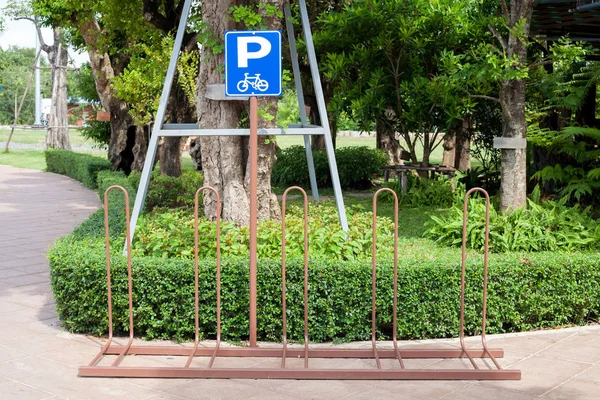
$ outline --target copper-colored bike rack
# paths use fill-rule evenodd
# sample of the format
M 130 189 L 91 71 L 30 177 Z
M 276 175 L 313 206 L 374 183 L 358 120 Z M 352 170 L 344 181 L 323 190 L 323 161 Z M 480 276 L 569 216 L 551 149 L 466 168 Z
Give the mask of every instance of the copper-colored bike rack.
M 198 245 L 198 195 L 204 190 L 211 190 L 217 197 L 217 216 L 220 215 L 220 199 L 216 189 L 203 186 L 195 195 L 195 339 L 193 347 L 134 345 L 131 258 L 129 242 L 127 247 L 129 306 L 129 342 L 125 345 L 113 344 L 111 279 L 108 216 L 105 211 L 109 332 L 108 341 L 89 365 L 79 368 L 79 376 L 86 377 L 203 378 L 276 379 L 429 380 L 519 380 L 522 376 L 520 370 L 503 370 L 496 359 L 504 356 L 503 350 L 488 348 L 486 341 L 486 295 L 488 278 L 489 196 L 483 189 L 474 188 L 467 193 L 464 204 L 460 318 L 460 347 L 449 345 L 445 348 L 426 348 L 400 347 L 397 340 L 398 278 L 398 198 L 392 190 L 384 188 L 375 193 L 373 200 L 372 310 L 372 321 L 371 348 L 346 348 L 310 346 L 308 335 L 308 285 L 309 271 L 308 248 L 308 199 L 305 191 L 298 187 L 289 188 L 283 196 L 282 249 L 282 346 L 273 347 L 269 346 L 231 347 L 221 345 L 221 304 L 220 281 L 221 275 L 220 236 L 220 220 L 217 218 L 216 247 L 217 286 L 216 293 L 217 339 L 215 345 L 201 345 L 199 340 Z M 466 348 L 464 331 L 465 306 L 466 228 L 469 196 L 477 191 L 485 195 L 487 208 L 485 243 L 481 348 Z M 286 261 L 286 226 L 285 219 L 287 196 L 292 189 L 300 191 L 304 199 L 304 344 L 302 348 L 288 346 L 287 340 Z M 376 338 L 376 295 L 377 271 L 376 243 L 377 226 L 376 213 L 378 196 L 386 190 L 394 197 L 394 246 L 393 323 L 392 346 L 381 347 Z M 119 366 L 127 356 L 177 356 L 188 357 L 183 366 L 137 367 Z M 407 369 L 407 360 L 412 359 L 445 359 L 461 359 L 468 358 L 472 368 L 451 369 L 431 368 Z M 213 367 L 217 358 L 236 358 L 241 359 L 274 358 L 282 360 L 272 367 Z M 353 369 L 347 368 L 348 359 L 367 359 L 375 361 L 375 368 L 365 368 Z M 339 368 L 315 368 L 308 360 L 339 359 Z M 110 187 L 105 194 L 105 209 L 108 210 L 108 193 L 115 188 L 124 192 L 127 204 L 126 213 L 129 220 L 129 203 L 126 191 L 120 187 Z M 304 359 L 303 368 L 286 367 L 286 359 Z M 99 365 L 104 357 L 117 355 L 116 360 L 109 366 Z M 395 359 L 399 362 L 390 368 L 382 368 L 382 359 Z M 194 367 L 191 363 L 204 358 L 209 359 L 205 367 Z M 478 365 L 476 359 L 482 360 Z

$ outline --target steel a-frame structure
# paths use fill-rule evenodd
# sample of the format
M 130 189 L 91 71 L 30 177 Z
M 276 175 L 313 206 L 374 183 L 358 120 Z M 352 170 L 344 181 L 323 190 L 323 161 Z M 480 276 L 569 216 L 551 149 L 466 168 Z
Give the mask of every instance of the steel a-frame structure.
M 284 128 L 268 129 L 260 129 L 258 135 L 302 135 L 304 138 L 313 198 L 319 200 L 317 182 L 310 142 L 310 135 L 324 135 L 325 143 L 335 196 L 336 205 L 342 229 L 347 232 L 348 226 L 328 118 L 318 67 L 306 4 L 305 0 L 299 0 L 299 5 L 303 30 L 318 109 L 321 119 L 321 126 L 309 124 L 305 107 L 295 36 L 290 7 L 287 3 L 284 10 L 293 70 L 300 111 L 301 123 Z M 176 68 L 191 8 L 192 0 L 186 0 L 183 9 L 155 121 L 150 140 L 141 178 L 136 197 L 130 224 L 130 239 L 133 240 L 136 224 L 145 202 L 151 174 L 153 168 L 160 137 L 176 136 L 180 137 L 191 136 L 250 136 L 250 129 L 204 129 L 196 124 L 168 124 L 164 122 L 169 96 L 173 85 L 176 72 Z M 230 100 L 223 97 L 218 100 Z

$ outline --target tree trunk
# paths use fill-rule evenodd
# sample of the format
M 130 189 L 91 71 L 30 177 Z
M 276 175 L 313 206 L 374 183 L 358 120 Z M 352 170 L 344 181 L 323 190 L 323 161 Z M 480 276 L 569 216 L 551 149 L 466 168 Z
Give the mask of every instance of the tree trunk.
M 145 135 L 136 135 L 136 140 L 132 148 L 127 147 L 129 128 L 135 124 L 129 113 L 129 108 L 126 102 L 116 97 L 110 83 L 112 78 L 119 73 L 113 64 L 117 65 L 119 70 L 124 69 L 127 63 L 123 60 L 116 60 L 107 53 L 99 50 L 97 43 L 102 36 L 102 30 L 95 18 L 85 18 L 83 23 L 79 24 L 78 29 L 86 44 L 94 77 L 96 87 L 102 106 L 110 115 L 111 136 L 108 154 L 113 169 L 132 170 L 141 170 L 139 166 L 143 166 L 147 149 L 147 140 Z M 130 158 L 125 156 L 131 150 L 134 155 Z M 138 143 L 137 138 L 144 140 Z
M 49 125 L 46 138 L 46 148 L 53 148 L 71 150 L 69 139 L 68 114 L 67 74 L 68 60 L 68 53 L 62 42 L 62 31 L 58 28 L 53 28 L 54 38 L 54 44 L 51 46 L 45 45 L 41 46 L 48 55 L 52 70 L 51 108 L 48 125 Z
M 527 198 L 526 163 L 526 149 L 502 149 L 501 164 L 502 175 L 500 191 L 500 208 L 502 212 L 511 211 L 517 208 L 525 206 Z M 503 137 L 516 138 L 526 138 L 525 99 L 525 89 L 526 85 L 524 80 L 511 80 L 502 84 L 500 95 L 503 112 Z
M 394 127 L 387 121 L 379 119 L 376 122 L 376 147 L 381 150 L 385 151 L 388 157 L 388 165 L 398 165 L 402 164 L 403 150 L 395 136 Z
M 201 137 L 201 154 L 205 185 L 212 186 L 219 192 L 222 202 L 222 219 L 245 225 L 249 224 L 249 170 L 246 157 L 248 142 L 246 138 L 231 136 Z M 208 84 L 224 82 L 220 67 L 224 62 L 224 54 L 214 54 L 209 46 L 203 46 L 199 80 L 198 120 L 201 128 L 233 128 L 238 126 L 240 113 L 242 105 L 237 101 L 215 101 L 203 97 Z M 271 191 L 270 182 L 272 166 L 275 160 L 275 142 L 266 143 L 262 136 L 259 140 L 258 179 L 258 217 L 262 219 L 269 218 L 273 219 L 280 218 L 280 209 L 276 197 Z M 236 29 L 236 24 L 229 17 L 229 7 L 236 5 L 238 1 L 209 0 L 202 2 L 202 15 L 208 29 L 221 35 L 223 32 Z M 216 201 L 212 193 L 204 193 L 205 215 L 209 218 L 215 218 L 216 210 Z M 269 112 L 276 113 L 276 99 L 260 101 L 259 108 L 269 107 Z M 278 21 L 272 21 L 269 28 L 276 29 L 280 26 Z M 267 127 L 265 121 L 259 121 L 259 127 Z M 277 7 L 282 6 L 277 2 Z
M 454 131 L 451 131 L 444 136 L 443 143 L 443 149 L 444 149 L 442 165 L 448 167 L 455 167 L 455 159 L 456 153 L 455 148 L 456 136 Z
M 501 164 L 502 175 L 500 191 L 500 208 L 502 212 L 511 211 L 517 208 L 526 206 L 527 196 L 526 157 L 527 149 L 502 149 Z M 503 11 L 506 23 L 509 29 L 508 36 L 502 44 L 508 59 L 516 57 L 518 62 L 514 68 L 521 68 L 527 66 L 527 39 L 529 35 L 531 21 L 535 0 L 510 1 L 510 10 L 505 6 Z M 512 79 L 501 82 L 500 93 L 500 99 L 503 115 L 503 137 L 526 139 L 527 126 L 525 117 L 526 79 Z M 522 22 L 522 30 L 517 28 Z
M 164 137 L 160 149 L 159 157 L 160 163 L 160 173 L 168 176 L 177 177 L 181 176 L 182 169 L 181 158 L 181 154 L 182 150 L 181 145 L 182 142 L 181 137 Z
M 471 168 L 470 152 L 471 136 L 471 118 L 467 115 L 462 121 L 457 131 L 456 138 L 455 153 L 454 168 L 461 171 L 465 171 Z

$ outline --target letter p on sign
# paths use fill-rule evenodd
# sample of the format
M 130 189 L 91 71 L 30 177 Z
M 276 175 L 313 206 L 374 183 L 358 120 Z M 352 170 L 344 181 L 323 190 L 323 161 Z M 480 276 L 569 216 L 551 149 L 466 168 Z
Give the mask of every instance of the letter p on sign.
M 258 59 L 266 57 L 271 51 L 272 46 L 270 41 L 265 38 L 258 36 L 241 36 L 237 38 L 238 46 L 238 68 L 248 68 L 248 59 Z M 257 44 L 259 47 L 258 51 L 250 51 L 248 46 L 252 43 Z
M 225 33 L 225 94 L 229 97 L 268 96 L 280 96 L 282 91 L 282 82 L 281 31 L 230 31 Z

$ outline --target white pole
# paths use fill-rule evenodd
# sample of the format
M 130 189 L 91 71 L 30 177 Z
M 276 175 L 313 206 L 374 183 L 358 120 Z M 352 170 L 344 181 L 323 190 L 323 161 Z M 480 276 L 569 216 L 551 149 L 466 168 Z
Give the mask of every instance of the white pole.
M 41 105 L 41 85 L 40 68 L 39 70 L 40 64 L 40 57 L 37 58 L 35 76 L 36 80 L 35 93 L 35 120 L 34 125 L 38 126 L 41 125 L 41 112 L 42 114 Z M 40 50 L 40 41 L 37 32 L 36 28 L 36 54 L 38 54 Z

